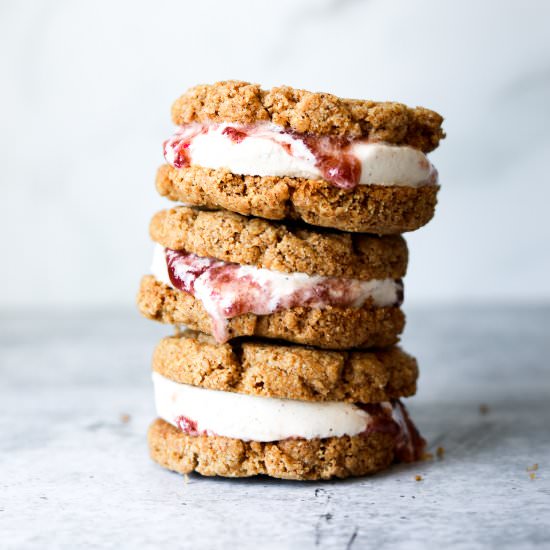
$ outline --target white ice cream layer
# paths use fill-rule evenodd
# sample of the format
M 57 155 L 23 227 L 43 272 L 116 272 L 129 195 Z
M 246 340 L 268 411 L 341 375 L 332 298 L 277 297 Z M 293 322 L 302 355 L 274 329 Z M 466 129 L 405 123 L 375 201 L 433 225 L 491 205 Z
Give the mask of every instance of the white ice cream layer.
M 234 174 L 319 179 L 322 175 L 316 164 L 315 157 L 302 140 L 287 133 L 281 133 L 282 128 L 272 124 L 257 125 L 247 137 L 238 143 L 222 132 L 229 126 L 239 126 L 223 124 L 207 126 L 206 131 L 190 138 L 190 143 L 186 151 L 192 165 L 213 169 L 225 168 Z M 437 181 L 437 173 L 423 152 L 408 146 L 400 146 L 377 142 L 358 140 L 352 143 L 349 151 L 359 160 L 361 167 L 361 175 L 359 183 L 364 185 L 373 184 L 419 187 Z M 165 148 L 166 161 L 173 165 L 175 156 L 170 139 Z
M 320 276 L 297 273 L 287 273 L 244 265 L 239 268 L 239 275 L 243 276 L 247 275 L 263 286 L 269 285 L 271 292 L 270 306 L 275 309 L 278 303 L 282 302 L 284 298 L 296 292 L 316 285 L 325 278 Z M 392 306 L 399 302 L 399 295 L 402 290 L 402 286 L 397 280 L 389 279 L 376 279 L 367 281 L 349 280 L 354 287 L 356 299 L 352 307 L 361 307 L 367 299 L 372 298 L 375 307 L 385 307 Z M 151 268 L 151 274 L 159 281 L 173 288 L 168 272 L 165 249 L 162 245 L 156 243 Z M 203 282 L 200 276 L 195 285 L 195 296 L 202 301 L 205 308 L 210 314 L 215 314 L 217 308 L 211 303 L 211 290 L 208 284 L 208 278 Z M 233 297 L 229 292 L 226 297 L 229 303 Z
M 269 442 L 294 437 L 309 439 L 359 434 L 367 428 L 370 418 L 367 412 L 352 404 L 337 402 L 306 402 L 284 399 L 258 397 L 249 395 L 208 389 L 177 383 L 154 372 L 153 378 L 157 416 L 178 428 L 177 418 L 182 416 L 195 423 L 197 432 L 229 437 L 249 441 Z

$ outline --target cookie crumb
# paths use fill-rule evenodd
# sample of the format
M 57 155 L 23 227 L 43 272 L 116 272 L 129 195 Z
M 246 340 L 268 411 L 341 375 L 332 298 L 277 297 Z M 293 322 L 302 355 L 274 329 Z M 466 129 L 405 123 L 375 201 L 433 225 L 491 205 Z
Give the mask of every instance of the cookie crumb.
M 120 419 L 121 423 L 126 424 L 130 422 L 131 418 L 131 416 L 130 415 L 126 413 L 122 413 L 120 416 Z
M 533 480 L 536 478 L 536 474 L 533 472 L 532 471 L 529 475 L 530 479 Z
M 484 404 L 482 404 L 479 406 L 479 410 L 480 414 L 485 415 L 489 413 L 489 409 L 488 405 Z
M 439 446 L 436 451 L 436 456 L 437 454 L 438 459 L 443 459 L 445 454 L 445 449 L 443 446 Z
M 528 466 L 527 468 L 527 472 L 533 472 L 538 470 L 538 463 L 536 463 L 531 466 Z
M 415 477 L 415 481 L 419 482 L 423 480 L 422 476 L 420 475 L 416 475 Z
M 430 460 L 432 460 L 434 455 L 432 454 L 434 453 L 424 452 L 421 457 L 421 460 L 425 461 Z

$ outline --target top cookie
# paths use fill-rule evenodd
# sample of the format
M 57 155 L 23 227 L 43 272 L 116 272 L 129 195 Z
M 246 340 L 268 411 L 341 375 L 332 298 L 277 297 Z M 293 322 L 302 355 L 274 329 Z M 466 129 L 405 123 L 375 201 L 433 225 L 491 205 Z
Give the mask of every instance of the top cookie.
M 443 119 L 438 113 L 421 107 L 410 108 L 400 103 L 339 98 L 331 94 L 311 92 L 285 86 L 275 87 L 269 90 L 262 90 L 259 85 L 240 81 L 224 81 L 209 85 L 199 85 L 191 88 L 176 101 L 172 108 L 172 118 L 175 124 L 182 125 L 197 122 L 231 122 L 245 124 L 260 122 L 270 122 L 299 133 L 306 134 L 345 136 L 356 138 L 365 138 L 397 145 L 408 145 L 427 153 L 435 149 L 444 135 L 441 126 Z

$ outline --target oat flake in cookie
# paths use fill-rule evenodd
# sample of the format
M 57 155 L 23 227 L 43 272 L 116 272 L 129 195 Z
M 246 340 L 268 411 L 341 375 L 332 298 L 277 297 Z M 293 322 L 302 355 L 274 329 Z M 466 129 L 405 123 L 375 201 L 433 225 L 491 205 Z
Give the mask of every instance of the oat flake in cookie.
M 444 136 L 441 115 L 420 107 L 410 108 L 398 103 L 341 99 L 329 94 L 315 93 L 284 87 L 262 90 L 256 85 L 234 81 L 194 87 L 175 102 L 172 113 L 178 129 L 164 144 L 165 165 L 157 173 L 157 191 L 173 200 L 272 219 L 300 219 L 310 224 L 350 231 L 383 234 L 401 233 L 419 228 L 430 220 L 434 213 L 438 183 L 438 173 L 426 156 Z

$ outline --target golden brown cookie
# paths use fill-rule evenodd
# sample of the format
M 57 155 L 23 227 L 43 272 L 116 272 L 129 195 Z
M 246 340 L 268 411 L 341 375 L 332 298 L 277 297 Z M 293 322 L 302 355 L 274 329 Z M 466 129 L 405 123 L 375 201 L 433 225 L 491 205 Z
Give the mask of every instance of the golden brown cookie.
M 158 418 L 151 425 L 148 432 L 149 449 L 152 459 L 165 468 L 184 474 L 194 471 L 206 476 L 243 477 L 265 474 L 277 478 L 299 480 L 313 480 L 359 476 L 374 473 L 387 467 L 394 461 L 395 440 L 392 434 L 377 432 L 368 435 L 348 436 L 309 440 L 293 439 L 266 443 L 262 442 L 246 441 L 219 436 L 190 436 Z
M 167 248 L 178 250 L 182 249 L 204 257 L 211 257 L 226 261 L 290 273 L 296 272 L 330 277 L 351 278 L 364 280 L 392 278 L 397 279 L 405 276 L 408 256 L 406 243 L 401 236 L 378 237 L 369 235 L 314 230 L 277 223 L 257 218 L 250 218 L 229 212 L 213 211 L 203 211 L 187 207 L 179 207 L 159 212 L 153 217 L 150 226 L 150 233 L 153 240 Z
M 157 172 L 156 185 L 158 192 L 172 200 L 213 209 L 224 209 L 244 215 L 250 215 L 275 220 L 300 220 L 312 225 L 338 229 L 343 231 L 372 233 L 382 235 L 397 234 L 418 229 L 430 221 L 434 215 L 439 185 L 426 185 L 418 187 L 383 185 L 359 185 L 351 190 L 341 189 L 326 181 L 286 177 L 236 175 L 224 169 L 211 169 L 194 166 L 178 168 L 165 164 Z
M 362 307 L 354 308 L 328 306 L 322 309 L 307 307 L 297 307 L 280 311 L 267 315 L 243 314 L 227 320 L 227 331 L 229 339 L 244 336 L 254 336 L 279 339 L 330 349 L 381 347 L 395 344 L 404 327 L 404 314 L 398 306 L 386 307 L 374 307 L 370 297 Z M 169 324 L 183 324 L 192 329 L 209 334 L 214 334 L 213 322 L 201 303 L 190 294 L 170 287 L 158 281 L 152 276 L 143 276 L 137 298 L 139 310 L 145 317 Z
M 179 335 L 162 339 L 155 350 L 153 358 L 153 370 L 175 382 L 217 390 L 241 393 L 263 397 L 290 399 L 305 401 L 343 401 L 353 403 L 376 403 L 414 395 L 418 373 L 416 360 L 397 347 L 369 352 L 361 351 L 326 351 L 300 346 L 247 341 L 218 344 L 209 336 L 197 332 L 187 331 Z
M 194 122 L 207 123 L 233 122 L 243 124 L 251 124 L 259 122 L 270 122 L 302 134 L 334 135 L 367 138 L 372 141 L 382 141 L 394 144 L 411 146 L 426 152 L 433 151 L 444 136 L 441 126 L 443 119 L 438 113 L 421 107 L 411 108 L 399 103 L 339 98 L 327 93 L 316 93 L 284 86 L 276 87 L 269 90 L 262 90 L 259 85 L 240 81 L 224 81 L 209 85 L 199 85 L 190 89 L 175 102 L 172 108 L 172 118 L 175 124 L 182 125 Z

